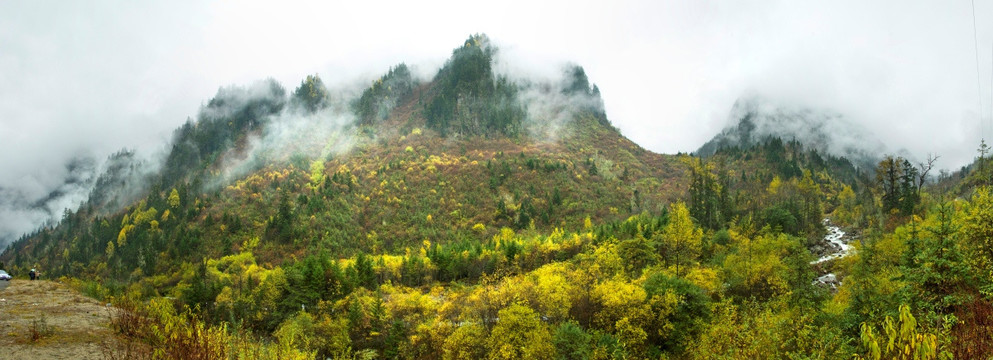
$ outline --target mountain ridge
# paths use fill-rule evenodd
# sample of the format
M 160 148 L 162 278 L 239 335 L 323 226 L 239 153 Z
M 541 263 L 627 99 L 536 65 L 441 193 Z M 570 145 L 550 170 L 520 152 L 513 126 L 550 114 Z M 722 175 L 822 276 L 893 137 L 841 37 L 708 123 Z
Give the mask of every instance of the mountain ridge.
M 823 154 L 846 158 L 858 167 L 864 169 L 872 169 L 882 159 L 883 154 L 893 152 L 871 132 L 848 119 L 842 114 L 830 111 L 801 106 L 782 104 L 754 93 L 749 93 L 737 99 L 729 112 L 728 125 L 710 140 L 703 144 L 694 154 L 705 157 L 710 156 L 723 147 L 752 147 L 773 138 L 779 138 L 785 142 L 797 140 L 808 148 Z M 911 158 L 906 151 L 896 151 L 899 156 Z
M 495 51 L 482 35 L 473 35 L 457 50 L 432 82 L 415 83 L 403 63 L 392 68 L 355 100 L 349 100 L 327 89 L 318 76 L 309 76 L 291 93 L 270 79 L 247 86 L 224 87 L 202 107 L 196 120 L 190 120 L 175 130 L 171 149 L 157 172 L 147 172 L 133 152 L 123 151 L 111 156 L 105 173 L 99 177 L 89 202 L 65 223 L 86 221 L 130 224 L 109 239 L 93 229 L 72 236 L 73 228 L 65 235 L 89 243 L 78 258 L 111 253 L 137 259 L 142 248 L 129 249 L 131 231 L 161 230 L 166 232 L 142 237 L 201 238 L 208 253 L 221 256 L 256 236 L 273 246 L 272 259 L 310 247 L 355 242 L 354 248 L 372 252 L 398 249 L 394 244 L 411 245 L 443 233 L 447 239 L 484 238 L 505 226 L 518 229 L 581 225 L 584 217 L 620 219 L 645 210 L 657 211 L 686 191 L 676 157 L 651 153 L 623 137 L 606 119 L 596 85 L 591 85 L 580 66 L 565 67 L 562 83 L 549 83 L 515 80 L 486 70 L 479 62 L 493 62 L 492 56 L 475 57 Z M 8 261 L 31 241 L 53 253 L 74 248 L 69 244 L 57 244 L 52 228 L 22 239 L 0 257 Z M 391 220 L 398 209 L 404 218 L 427 219 L 424 225 L 446 224 L 447 230 L 411 231 Z M 302 222 L 306 216 L 334 231 L 323 232 L 283 226 Z M 466 76 L 474 81 L 444 81 L 445 74 L 478 71 Z M 386 233 L 393 237 L 379 244 L 359 240 Z M 242 187 L 253 187 L 264 203 L 255 203 L 251 193 L 240 193 Z M 294 208 L 283 216 L 271 216 L 282 203 Z M 208 231 L 194 236 L 185 229 L 194 226 Z M 492 226 L 481 233 L 472 229 L 478 223 Z M 444 121 L 436 119 L 439 109 L 449 109 Z M 169 203 L 174 192 L 181 200 L 179 205 Z M 190 222 L 188 226 L 169 225 L 170 221 Z M 504 121 L 503 125 L 486 125 L 482 121 Z M 154 227 L 145 213 L 156 216 Z M 458 101 L 443 104 L 446 95 Z M 328 215 L 331 204 L 341 209 Z M 166 249 L 173 245 L 161 244 L 150 247 Z M 466 56 L 474 61 L 455 61 Z M 214 229 L 217 220 L 225 225 Z

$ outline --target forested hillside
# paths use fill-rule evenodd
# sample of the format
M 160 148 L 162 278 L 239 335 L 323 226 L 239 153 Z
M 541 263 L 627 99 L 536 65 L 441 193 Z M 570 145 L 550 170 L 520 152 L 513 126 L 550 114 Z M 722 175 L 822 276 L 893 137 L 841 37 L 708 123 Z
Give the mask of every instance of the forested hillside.
M 114 155 L 87 203 L 57 224 L 24 237 L 5 250 L 0 260 L 16 277 L 33 268 L 125 309 L 112 323 L 119 337 L 136 345 L 120 356 L 137 358 L 410 359 L 885 358 L 984 358 L 993 352 L 993 199 L 988 185 L 993 165 L 985 157 L 956 175 L 936 177 L 931 165 L 888 156 L 870 169 L 797 140 L 769 136 L 743 145 L 714 141 L 704 156 L 653 154 L 627 139 L 608 121 L 599 92 L 579 66 L 565 67 L 559 81 L 542 82 L 499 74 L 492 65 L 499 51 L 481 34 L 460 45 L 432 79 L 415 79 L 405 64 L 397 64 L 353 99 L 326 87 L 318 75 L 307 76 L 292 92 L 272 80 L 223 88 L 174 134 L 169 152 L 154 172 L 127 150 Z M 853 251 L 824 261 L 826 224 L 839 225 Z M 832 285 L 817 280 L 825 273 L 838 278 Z

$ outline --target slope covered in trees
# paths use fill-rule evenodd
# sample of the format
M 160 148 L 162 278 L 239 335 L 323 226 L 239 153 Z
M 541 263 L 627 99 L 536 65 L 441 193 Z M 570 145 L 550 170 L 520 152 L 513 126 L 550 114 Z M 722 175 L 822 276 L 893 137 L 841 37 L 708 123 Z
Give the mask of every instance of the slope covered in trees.
M 798 142 L 771 137 L 748 147 L 724 146 L 705 157 L 652 154 L 626 139 L 608 122 L 599 93 L 580 67 L 568 67 L 559 83 L 537 83 L 496 74 L 492 65 L 498 50 L 479 34 L 468 38 L 432 80 L 416 81 L 404 64 L 396 65 L 355 99 L 342 99 L 314 74 L 289 94 L 273 82 L 219 91 L 196 118 L 177 130 L 165 167 L 149 176 L 133 170 L 128 152 L 116 155 L 121 165 L 97 182 L 110 191 L 125 179 L 139 178 L 148 186 L 117 212 L 104 197 L 10 246 L 0 258 L 16 276 L 32 266 L 65 280 L 92 297 L 115 302 L 126 310 L 113 321 L 117 333 L 152 358 L 325 358 L 408 359 L 853 358 L 974 358 L 993 351 L 993 248 L 989 242 L 993 215 L 993 198 L 980 170 L 928 183 L 926 166 L 889 156 L 871 171 Z M 858 235 L 852 255 L 822 262 L 810 251 L 824 235 L 824 217 Z M 815 285 L 814 278 L 829 271 L 841 280 L 837 289 Z M 255 144 L 274 138 L 293 139 L 290 144 Z M 312 137 L 287 132 L 302 124 Z

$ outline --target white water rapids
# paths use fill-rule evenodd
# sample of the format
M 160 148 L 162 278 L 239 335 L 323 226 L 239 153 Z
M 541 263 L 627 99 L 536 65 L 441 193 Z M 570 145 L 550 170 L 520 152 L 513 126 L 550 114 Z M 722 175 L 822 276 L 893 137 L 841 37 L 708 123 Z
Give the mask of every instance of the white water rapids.
M 848 239 L 844 237 L 847 234 L 838 227 L 831 224 L 830 220 L 825 218 L 823 222 L 828 233 L 824 236 L 824 242 L 828 243 L 830 248 L 835 250 L 835 251 L 822 256 L 809 264 L 813 265 L 819 264 L 834 259 L 838 259 L 848 255 L 852 248 L 848 243 Z M 841 283 L 834 273 L 827 273 L 817 278 L 813 283 L 816 284 L 826 286 L 835 291 Z
M 851 249 L 851 246 L 846 241 L 842 241 L 846 233 L 836 226 L 832 225 L 828 219 L 823 219 L 828 233 L 824 236 L 824 241 L 833 245 L 839 250 L 835 252 L 827 254 L 810 263 L 813 264 L 817 264 L 826 261 L 843 257 L 847 255 Z

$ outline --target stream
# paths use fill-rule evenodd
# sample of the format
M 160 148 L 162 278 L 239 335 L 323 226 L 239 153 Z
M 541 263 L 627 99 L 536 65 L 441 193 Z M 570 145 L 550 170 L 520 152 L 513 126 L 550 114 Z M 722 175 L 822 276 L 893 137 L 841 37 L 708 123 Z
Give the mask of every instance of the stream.
M 812 265 L 821 263 L 833 259 L 844 257 L 849 253 L 852 247 L 847 242 L 846 233 L 838 227 L 832 224 L 829 219 L 824 219 L 823 222 L 827 230 L 827 233 L 824 237 L 823 241 L 830 252 L 811 262 Z
M 811 251 L 821 256 L 816 260 L 811 262 L 810 265 L 817 265 L 834 259 L 838 259 L 848 255 L 853 248 L 848 244 L 850 238 L 846 237 L 846 233 L 839 227 L 832 224 L 828 218 L 823 219 L 827 233 L 821 242 L 812 247 Z M 832 271 L 815 278 L 814 285 L 824 286 L 835 292 L 841 283 Z

